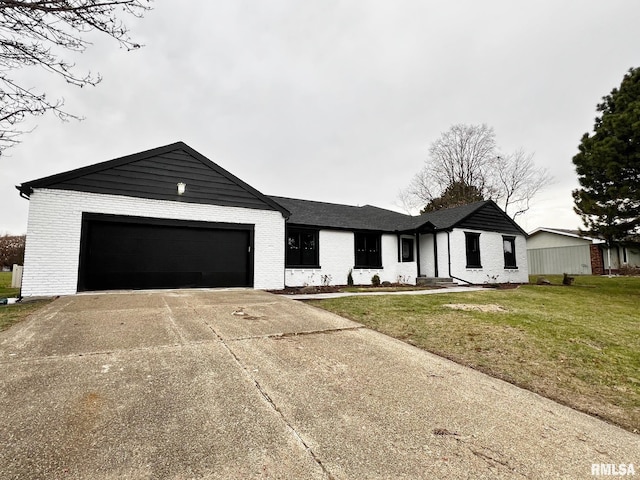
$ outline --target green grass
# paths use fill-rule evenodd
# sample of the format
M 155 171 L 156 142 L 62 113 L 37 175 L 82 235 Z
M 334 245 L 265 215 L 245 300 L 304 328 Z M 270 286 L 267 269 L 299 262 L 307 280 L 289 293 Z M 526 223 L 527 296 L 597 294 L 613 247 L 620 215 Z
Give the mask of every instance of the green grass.
M 0 306 L 0 331 L 6 330 L 13 325 L 26 319 L 30 315 L 52 301 L 50 300 L 36 300 L 18 304 Z
M 50 300 L 40 300 L 36 301 L 31 301 L 19 304 L 7 305 L 0 305 L 0 331 L 6 330 L 10 326 L 23 320 L 34 312 L 50 302 Z M 14 289 L 10 288 L 11 282 L 11 272 L 0 272 L 0 298 L 11 298 L 19 296 L 19 289 Z
M 0 298 L 8 298 L 17 297 L 19 294 L 19 289 L 12 288 L 10 287 L 12 278 L 12 272 L 0 272 Z
M 406 296 L 363 296 L 314 301 L 315 305 L 360 322 L 371 328 L 482 371 L 637 432 L 640 428 L 640 277 L 604 277 L 578 276 L 573 286 L 561 286 L 561 277 L 552 277 L 553 286 L 526 285 L 514 290 L 499 290 L 489 289 L 477 292 Z M 447 304 L 462 306 L 498 306 L 505 311 L 468 311 L 451 308 Z

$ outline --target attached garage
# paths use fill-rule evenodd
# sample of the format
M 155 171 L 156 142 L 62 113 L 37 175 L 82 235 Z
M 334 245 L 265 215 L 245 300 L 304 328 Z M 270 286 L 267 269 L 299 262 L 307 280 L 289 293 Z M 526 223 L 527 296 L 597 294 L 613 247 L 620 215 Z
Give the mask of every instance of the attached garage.
M 261 289 L 276 289 L 284 287 L 285 223 L 290 213 L 283 207 L 183 143 L 177 143 L 24 183 L 16 188 L 30 203 L 22 289 L 22 296 L 68 295 L 83 291 L 134 289 L 212 287 L 251 287 Z
M 253 287 L 252 252 L 253 225 L 198 222 L 93 214 L 85 214 L 83 218 L 79 268 L 78 291 L 97 290 L 214 287 Z

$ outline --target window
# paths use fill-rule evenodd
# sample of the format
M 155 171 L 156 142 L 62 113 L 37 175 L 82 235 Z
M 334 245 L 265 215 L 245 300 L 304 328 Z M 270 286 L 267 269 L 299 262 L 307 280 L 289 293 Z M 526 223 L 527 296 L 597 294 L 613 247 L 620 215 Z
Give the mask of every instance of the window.
M 414 240 L 410 238 L 401 238 L 401 262 L 414 262 Z
M 355 268 L 378 268 L 382 267 L 381 254 L 381 234 L 359 233 L 355 233 Z
M 290 228 L 287 232 L 286 257 L 286 267 L 319 267 L 318 243 L 318 231 L 314 230 Z
M 504 268 L 508 269 L 510 268 L 514 269 L 517 268 L 515 248 L 515 237 L 509 236 L 503 236 L 504 265 Z
M 465 232 L 467 268 L 482 268 L 481 264 L 480 251 L 480 245 L 479 241 L 480 233 L 475 233 Z

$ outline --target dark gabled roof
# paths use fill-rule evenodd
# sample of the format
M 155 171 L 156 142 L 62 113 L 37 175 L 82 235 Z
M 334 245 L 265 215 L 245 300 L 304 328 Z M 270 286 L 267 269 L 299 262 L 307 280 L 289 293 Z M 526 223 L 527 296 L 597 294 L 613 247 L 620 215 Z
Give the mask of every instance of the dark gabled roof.
M 289 224 L 313 227 L 321 227 L 335 229 L 383 231 L 389 232 L 412 229 L 411 217 L 400 213 L 368 205 L 362 206 L 355 206 L 288 198 L 284 197 L 270 196 L 271 199 L 286 208 L 291 214 L 288 220 Z
M 485 201 L 423 214 L 418 216 L 412 216 L 368 205 L 362 207 L 272 196 L 270 198 L 287 209 L 291 214 L 288 220 L 289 224 L 312 227 L 351 230 L 367 230 L 389 232 L 415 232 L 446 231 L 455 227 L 526 235 L 527 234 L 492 201 Z
M 47 188 L 165 200 L 279 211 L 286 217 L 290 214 L 287 210 L 182 142 L 172 144 L 81 168 L 31 181 L 16 187 L 23 196 L 29 197 L 35 188 Z M 186 192 L 182 195 L 178 196 L 176 184 L 180 182 L 186 183 Z
M 489 200 L 471 203 L 467 205 L 438 210 L 438 211 L 426 213 L 416 217 L 416 224 L 419 225 L 427 221 L 431 223 L 436 230 L 449 230 L 453 228 L 461 228 L 517 234 L 527 236 L 526 232 L 513 220 L 494 202 Z
M 415 217 L 416 225 L 426 222 L 432 223 L 437 230 L 445 230 L 453 228 L 455 226 L 461 221 L 465 219 L 487 203 L 486 201 L 481 201 L 470 204 L 456 207 L 447 208 L 432 212 L 425 213 Z
M 24 183 L 16 187 L 27 199 L 37 188 L 47 188 L 195 203 L 279 211 L 293 225 L 348 230 L 363 230 L 389 232 L 424 232 L 448 230 L 456 227 L 527 235 L 524 231 L 491 200 L 414 216 L 368 205 L 355 206 L 264 195 L 182 142 L 172 144 Z M 187 184 L 186 191 L 183 195 L 178 195 L 176 185 L 180 182 Z

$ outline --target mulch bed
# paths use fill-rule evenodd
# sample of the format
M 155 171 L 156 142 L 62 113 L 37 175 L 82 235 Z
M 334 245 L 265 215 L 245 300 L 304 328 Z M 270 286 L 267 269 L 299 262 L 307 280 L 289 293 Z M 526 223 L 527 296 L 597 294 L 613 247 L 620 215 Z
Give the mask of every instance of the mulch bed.
M 333 285 L 335 286 L 314 286 L 292 287 L 286 287 L 280 290 L 267 290 L 270 293 L 285 295 L 310 294 L 329 293 L 336 293 L 344 291 L 345 286 Z M 365 288 L 369 291 L 375 291 L 376 289 L 380 289 L 380 291 L 392 291 L 395 286 L 398 291 L 403 290 L 407 290 L 407 285 L 395 284 L 390 285 L 381 285 L 378 287 L 374 287 L 370 285 L 359 285 L 357 286 Z M 518 288 L 519 284 L 509 283 L 511 284 L 488 284 L 482 285 L 486 288 L 507 289 L 513 289 Z M 415 290 L 440 288 L 438 287 L 424 287 L 422 288 L 417 288 Z
M 304 294 L 327 293 L 334 293 L 341 292 L 342 288 L 339 286 L 308 286 L 304 287 L 286 287 L 280 290 L 268 290 L 269 293 L 288 295 Z

